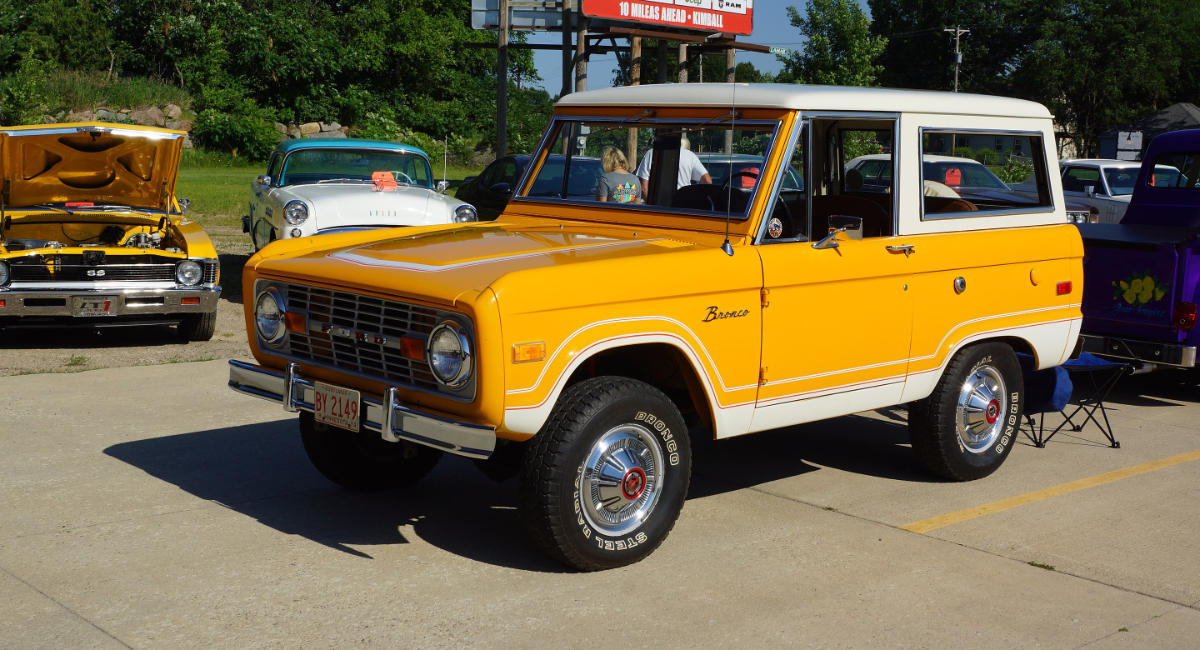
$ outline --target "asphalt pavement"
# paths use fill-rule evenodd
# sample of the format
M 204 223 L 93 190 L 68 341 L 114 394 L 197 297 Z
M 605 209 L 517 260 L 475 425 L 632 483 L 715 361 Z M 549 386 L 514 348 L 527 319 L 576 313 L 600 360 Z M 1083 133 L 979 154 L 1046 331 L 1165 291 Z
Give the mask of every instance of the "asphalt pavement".
M 311 467 L 300 445 L 295 419 L 273 404 L 229 392 L 224 360 L 0 378 L 0 648 L 548 648 L 552 647 L 775 648 L 1200 648 L 1200 471 L 1197 374 L 1173 373 L 1127 378 L 1112 400 L 1111 419 L 1123 447 L 1111 450 L 1095 429 L 1058 436 L 1043 450 L 1021 441 L 995 476 L 967 484 L 941 482 L 920 470 L 907 444 L 903 410 L 887 410 L 719 442 L 697 440 L 693 487 L 679 523 L 665 544 L 644 563 L 591 575 L 573 572 L 539 555 L 519 530 L 514 481 L 496 485 L 464 459 L 446 457 L 428 478 L 406 490 L 364 496 L 331 485 Z M 961 511 L 970 514 L 919 534 L 903 528 Z

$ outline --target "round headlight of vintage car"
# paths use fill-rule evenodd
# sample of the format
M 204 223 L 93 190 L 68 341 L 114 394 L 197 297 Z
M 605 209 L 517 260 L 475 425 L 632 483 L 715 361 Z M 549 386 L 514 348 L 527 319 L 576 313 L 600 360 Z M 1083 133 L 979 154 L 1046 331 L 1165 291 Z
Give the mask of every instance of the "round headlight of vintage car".
M 469 340 L 458 324 L 451 321 L 444 321 L 431 332 L 427 342 L 426 356 L 432 372 L 440 382 L 452 388 L 462 386 L 469 379 L 471 372 L 471 357 Z
M 464 205 L 457 208 L 454 213 L 454 222 L 459 223 L 473 222 L 478 221 L 478 213 L 471 205 Z
M 255 323 L 259 334 L 267 343 L 275 344 L 282 340 L 286 332 L 284 317 L 283 299 L 276 289 L 268 289 L 259 294 L 255 306 Z
M 0 287 L 8 284 L 10 277 L 10 271 L 7 263 L 0 262 Z
M 287 203 L 284 208 L 284 217 L 289 224 L 298 225 L 304 222 L 308 219 L 309 215 L 308 207 L 303 202 L 298 200 L 294 200 Z
M 203 277 L 203 269 L 199 262 L 191 260 L 184 260 L 177 265 L 176 272 L 176 279 L 179 284 L 184 285 L 191 286 L 199 284 Z

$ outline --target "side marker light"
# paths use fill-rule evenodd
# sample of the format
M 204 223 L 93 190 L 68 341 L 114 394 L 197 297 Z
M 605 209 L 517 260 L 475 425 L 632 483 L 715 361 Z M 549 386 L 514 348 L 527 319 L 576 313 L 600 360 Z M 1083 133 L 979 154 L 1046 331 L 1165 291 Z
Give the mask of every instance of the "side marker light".
M 1056 294 L 1060 296 L 1065 295 L 1072 293 L 1073 285 L 1071 281 L 1066 281 L 1064 282 L 1058 282 L 1056 286 Z
M 518 363 L 540 361 L 545 359 L 545 342 L 536 342 L 538 343 L 516 344 L 513 347 L 513 362 Z

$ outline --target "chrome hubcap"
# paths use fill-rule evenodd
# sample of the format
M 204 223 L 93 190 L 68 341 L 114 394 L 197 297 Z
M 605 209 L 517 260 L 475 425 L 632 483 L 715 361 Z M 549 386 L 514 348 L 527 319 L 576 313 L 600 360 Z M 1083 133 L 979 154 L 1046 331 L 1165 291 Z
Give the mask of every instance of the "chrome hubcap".
M 659 441 L 651 431 L 637 424 L 625 424 L 609 430 L 593 446 L 584 462 L 580 493 L 584 517 L 593 528 L 606 536 L 620 536 L 638 528 L 651 513 L 661 492 L 663 476 L 663 454 Z
M 1008 410 L 1007 393 L 1003 379 L 998 370 L 991 366 L 981 365 L 965 381 L 960 393 L 957 409 L 957 430 L 964 448 L 971 453 L 982 453 L 991 447 L 1000 435 L 1004 425 L 1003 414 Z

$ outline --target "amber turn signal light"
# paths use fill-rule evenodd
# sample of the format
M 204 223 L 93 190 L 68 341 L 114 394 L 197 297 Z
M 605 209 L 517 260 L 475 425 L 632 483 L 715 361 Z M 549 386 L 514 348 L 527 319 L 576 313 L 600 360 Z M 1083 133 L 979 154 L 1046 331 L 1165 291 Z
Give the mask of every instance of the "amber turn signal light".
M 6 307 L 6 300 L 4 299 L 0 299 L 0 308 L 5 307 Z
M 418 338 L 404 336 L 400 338 L 401 353 L 403 357 L 414 360 L 425 360 L 425 341 Z
M 513 347 L 513 363 L 540 361 L 545 359 L 545 346 L 544 342 L 536 342 L 538 343 L 516 344 Z
M 302 333 L 306 331 L 306 314 L 300 313 L 287 312 L 284 314 L 285 326 L 288 331 Z
M 180 301 L 180 305 L 199 305 L 200 301 L 199 297 L 183 297 Z
M 1056 286 L 1056 294 L 1060 296 L 1070 294 L 1073 288 L 1071 281 L 1066 281 L 1062 282 L 1058 282 Z

